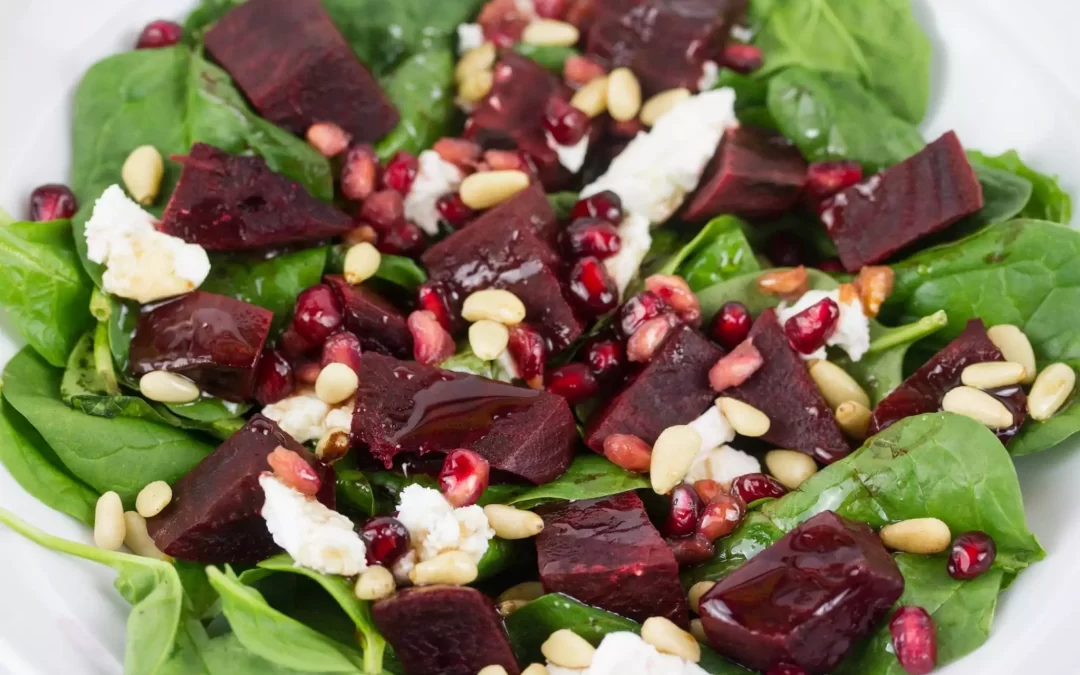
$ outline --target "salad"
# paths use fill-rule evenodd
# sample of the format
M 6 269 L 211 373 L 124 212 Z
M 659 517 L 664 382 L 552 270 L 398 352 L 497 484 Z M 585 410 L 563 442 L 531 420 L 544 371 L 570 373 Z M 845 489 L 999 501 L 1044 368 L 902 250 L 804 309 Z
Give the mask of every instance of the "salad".
M 906 0 L 203 0 L 183 22 L 153 21 L 133 49 L 90 66 L 76 92 L 70 181 L 34 190 L 24 222 L 0 213 L 0 301 L 28 344 L 4 366 L 0 416 L 0 461 L 30 495 L 93 528 L 94 546 L 54 538 L 0 509 L 0 523 L 45 547 L 115 568 L 117 589 L 132 606 L 124 668 L 130 675 L 326 673 L 433 675 L 926 674 L 985 642 L 1000 592 L 1045 553 L 1027 525 L 1012 458 L 1051 449 L 1080 430 L 1074 371 L 1080 364 L 1080 233 L 1070 229 L 1071 196 L 1014 152 L 991 156 L 962 144 L 962 130 L 925 140 L 918 127 L 928 109 L 931 49 Z

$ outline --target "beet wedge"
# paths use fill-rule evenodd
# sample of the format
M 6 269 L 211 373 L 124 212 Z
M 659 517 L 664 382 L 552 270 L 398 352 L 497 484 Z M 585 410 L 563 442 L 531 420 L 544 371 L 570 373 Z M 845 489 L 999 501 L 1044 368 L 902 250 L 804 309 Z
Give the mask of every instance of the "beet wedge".
M 326 275 L 323 280 L 332 290 L 342 305 L 344 326 L 350 332 L 357 335 L 364 351 L 373 351 L 403 359 L 411 359 L 413 351 L 413 339 L 407 325 L 406 317 L 390 302 L 374 291 L 364 287 L 351 285 L 340 275 Z

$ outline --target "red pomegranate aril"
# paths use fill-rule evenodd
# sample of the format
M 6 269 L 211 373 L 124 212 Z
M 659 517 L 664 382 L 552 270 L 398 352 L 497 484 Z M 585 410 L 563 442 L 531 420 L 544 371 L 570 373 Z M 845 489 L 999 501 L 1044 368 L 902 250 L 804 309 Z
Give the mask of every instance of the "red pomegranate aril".
M 629 434 L 611 434 L 604 439 L 603 446 L 603 454 L 608 460 L 627 471 L 642 472 L 649 470 L 651 461 L 651 447 L 640 438 Z
M 442 326 L 433 312 L 423 310 L 411 312 L 406 322 L 414 341 L 413 351 L 415 361 L 425 365 L 437 365 L 454 354 L 456 346 L 452 337 Z
M 573 222 L 566 230 L 564 236 L 568 252 L 573 258 L 591 256 L 601 259 L 606 259 L 618 253 L 621 248 L 621 239 L 615 226 L 607 221 L 595 218 L 581 218 Z
M 425 248 L 425 243 L 423 233 L 417 225 L 405 220 L 400 220 L 389 228 L 379 239 L 376 246 L 380 252 L 395 255 L 414 257 L 423 252 Z
M 757 70 L 762 66 L 764 59 L 762 50 L 754 45 L 731 42 L 725 46 L 722 57 L 722 65 L 741 74 L 749 74 Z
M 372 194 L 364 201 L 359 214 L 360 220 L 372 226 L 379 234 L 385 234 L 396 224 L 404 220 L 404 199 L 400 193 L 392 190 L 382 190 Z
M 839 307 L 835 301 L 830 298 L 825 298 L 788 319 L 784 326 L 784 331 L 789 343 L 794 350 L 805 355 L 812 354 L 825 345 L 828 338 L 832 336 L 836 329 L 840 313 Z
M 439 323 L 445 330 L 450 330 L 451 322 L 449 306 L 442 286 L 434 281 L 427 281 L 420 285 L 417 292 L 417 305 L 418 309 L 427 311 L 433 314 Z
M 726 349 L 733 350 L 746 339 L 752 326 L 753 320 L 748 308 L 740 302 L 730 301 L 722 306 L 711 323 L 709 332 L 711 337 L 719 344 Z
M 657 295 L 650 291 L 642 291 L 627 300 L 620 309 L 617 324 L 620 332 L 624 338 L 630 338 L 643 324 L 652 319 L 659 317 L 668 312 L 669 308 L 665 302 Z
M 841 274 L 847 272 L 838 258 L 829 258 L 820 262 L 816 265 L 817 269 L 830 274 Z
M 174 46 L 181 41 L 183 34 L 182 26 L 172 21 L 156 20 L 146 25 L 137 40 L 136 49 L 154 49 Z
M 528 22 L 522 19 L 514 19 L 512 20 L 505 20 L 490 24 L 483 24 L 483 33 L 486 41 L 494 43 L 496 47 L 503 49 L 507 49 L 512 47 L 521 40 L 525 28 Z
M 694 482 L 694 487 L 703 503 L 707 503 L 713 500 L 719 495 L 727 493 L 723 487 L 717 482 L 711 479 L 703 479 Z
M 730 493 L 742 500 L 747 506 L 761 499 L 782 497 L 789 492 L 786 488 L 772 477 L 762 473 L 752 473 L 739 476 L 733 480 Z
M 679 319 L 685 323 L 696 326 L 700 325 L 701 318 L 700 301 L 683 278 L 676 275 L 664 275 L 656 274 L 648 277 L 645 281 L 646 289 L 656 294 L 669 306 L 674 310 Z
M 476 212 L 465 204 L 459 193 L 451 193 L 442 196 L 436 202 L 436 208 L 441 217 L 453 228 L 459 229 L 469 223 L 475 217 Z
M 74 194 L 67 186 L 60 184 L 48 184 L 36 187 L 30 195 L 29 220 L 33 222 L 43 222 L 74 217 L 77 210 L 77 203 Z
M 572 221 L 584 218 L 597 218 L 615 224 L 622 223 L 623 213 L 621 198 L 615 193 L 611 191 L 604 191 L 578 201 L 571 210 L 570 217 Z
M 321 358 L 321 366 L 325 367 L 332 363 L 343 363 L 359 374 L 362 349 L 361 344 L 357 336 L 347 331 L 340 331 L 330 336 L 324 343 Z
M 309 127 L 306 134 L 306 138 L 309 144 L 325 157 L 332 158 L 346 151 L 352 139 L 350 134 L 336 124 L 327 122 L 320 122 Z
M 565 61 L 563 71 L 563 80 L 572 87 L 579 88 L 597 78 L 604 76 L 606 72 L 605 68 L 588 57 L 576 54 L 571 56 Z
M 288 486 L 307 496 L 312 497 L 318 493 L 321 487 L 321 480 L 313 468 L 298 453 L 279 446 L 267 457 L 268 463 L 276 477 Z
M 696 533 L 690 536 L 675 538 L 666 538 L 665 541 L 671 549 L 678 565 L 684 567 L 703 563 L 711 559 L 715 554 L 716 550 L 714 544 L 704 537 Z
M 294 378 L 292 366 L 279 350 L 265 350 L 261 356 L 256 368 L 255 398 L 262 405 L 268 405 L 276 402 L 288 396 L 294 390 Z
M 709 541 L 714 541 L 731 533 L 740 525 L 746 514 L 746 506 L 742 499 L 736 496 L 728 494 L 718 494 L 702 508 L 696 530 Z
M 322 344 L 328 337 L 339 329 L 342 323 L 342 311 L 340 303 L 330 287 L 324 284 L 318 284 L 307 289 L 298 296 L 292 321 L 292 326 L 304 342 L 311 346 Z
M 532 389 L 542 389 L 544 380 L 544 370 L 548 352 L 545 340 L 538 331 L 526 324 L 519 324 L 510 328 L 507 350 L 517 369 L 519 378 L 526 382 Z
M 322 369 L 319 361 L 311 360 L 304 360 L 294 364 L 293 367 L 295 380 L 303 384 L 314 385 Z
M 691 535 L 695 532 L 702 507 L 701 501 L 697 493 L 691 485 L 683 483 L 673 489 L 670 496 L 670 505 L 667 516 L 662 525 L 662 531 L 665 536 L 672 537 L 683 537 Z
M 926 610 L 917 606 L 904 606 L 897 609 L 889 623 L 889 628 L 892 638 L 893 649 L 902 668 L 910 675 L 927 675 L 933 671 L 937 660 L 937 642 L 936 629 L 932 618 Z
M 599 316 L 614 309 L 618 303 L 618 290 L 603 263 L 595 257 L 584 257 L 577 261 L 570 272 L 569 281 L 569 289 L 572 296 L 576 299 L 583 310 L 595 316 Z
M 762 367 L 764 360 L 760 352 L 754 345 L 750 338 L 741 343 L 733 350 L 719 359 L 709 372 L 709 382 L 714 392 L 719 393 L 731 388 L 740 386 Z
M 534 6 L 537 17 L 548 19 L 561 19 L 566 11 L 569 4 L 569 0 L 535 0 Z
M 847 188 L 859 183 L 863 177 L 863 171 L 860 163 L 850 160 L 815 162 L 810 164 L 808 168 L 806 191 L 809 196 L 818 201 L 828 198 Z
M 766 241 L 765 254 L 776 267 L 795 267 L 810 263 L 814 256 L 805 240 L 790 232 L 776 232 Z
M 379 177 L 379 169 L 378 158 L 372 147 L 366 144 L 354 144 L 349 148 L 342 165 L 340 185 L 343 196 L 347 199 L 355 201 L 367 200 L 374 193 Z
M 482 154 L 482 149 L 480 145 L 467 139 L 451 137 L 443 137 L 434 144 L 433 149 L 443 160 L 456 166 L 463 171 L 470 172 L 474 170 Z
M 405 151 L 399 151 L 389 160 L 384 169 L 382 178 L 384 187 L 395 191 L 404 196 L 410 191 L 419 169 L 419 163 L 416 157 Z
M 662 346 L 674 327 L 674 319 L 669 315 L 664 315 L 646 321 L 627 341 L 626 353 L 629 361 L 635 363 L 645 363 L 651 360 L 656 351 Z
M 584 352 L 585 361 L 596 378 L 602 382 L 610 382 L 616 379 L 621 372 L 625 362 L 625 351 L 622 343 L 614 339 L 600 339 L 592 341 L 586 345 Z
M 366 550 L 366 560 L 369 565 L 379 565 L 389 568 L 409 550 L 410 544 L 410 536 L 406 527 L 398 519 L 388 516 L 376 516 L 368 520 L 358 528 L 358 534 L 365 544 Z
M 996 545 L 991 536 L 981 531 L 972 531 L 960 535 L 953 541 L 947 565 L 948 574 L 955 579 L 964 581 L 975 579 L 990 569 L 996 557 Z
M 561 396 L 572 406 L 576 405 L 596 394 L 599 390 L 599 383 L 587 365 L 582 363 L 570 363 L 549 372 L 546 390 L 551 393 Z
M 465 449 L 456 449 L 447 454 L 438 478 L 441 491 L 449 502 L 456 508 L 475 504 L 488 486 L 490 470 L 488 461 L 473 450 Z
M 798 666 L 786 664 L 779 664 L 766 671 L 765 675 L 808 675 L 805 670 Z
M 569 102 L 559 97 L 552 97 L 548 102 L 543 113 L 542 123 L 544 128 L 559 145 L 570 146 L 575 145 L 584 138 L 589 128 L 589 118 L 585 113 L 569 104 Z

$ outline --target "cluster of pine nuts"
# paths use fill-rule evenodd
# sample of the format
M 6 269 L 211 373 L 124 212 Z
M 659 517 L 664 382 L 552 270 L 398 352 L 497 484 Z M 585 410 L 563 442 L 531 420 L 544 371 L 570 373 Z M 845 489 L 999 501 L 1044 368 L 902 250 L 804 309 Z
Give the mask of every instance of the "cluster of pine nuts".
M 696 636 L 680 628 L 668 618 L 656 616 L 646 619 L 641 627 L 640 638 L 661 653 L 671 655 L 692 663 L 698 663 L 701 659 L 701 648 Z M 590 667 L 596 651 L 595 647 L 583 637 L 568 629 L 561 629 L 554 632 L 541 646 L 541 652 L 548 662 L 561 668 L 584 669 Z
M 488 95 L 492 88 L 494 80 L 493 68 L 497 57 L 495 45 L 490 42 L 486 42 L 481 45 L 466 52 L 458 62 L 455 68 L 455 78 L 460 99 L 467 104 L 474 104 L 479 102 Z
M 96 503 L 93 536 L 95 545 L 103 549 L 115 551 L 126 545 L 131 552 L 139 556 L 166 561 L 171 559 L 159 550 L 147 530 L 147 519 L 159 515 L 172 500 L 172 488 L 164 481 L 155 481 L 144 487 L 136 497 L 136 511 L 125 511 L 119 494 L 113 491 L 104 492 Z
M 491 361 L 500 357 L 506 350 L 509 340 L 509 326 L 517 325 L 525 319 L 526 309 L 521 300 L 511 292 L 503 289 L 485 289 L 471 294 L 466 298 L 462 308 L 462 317 L 471 323 L 468 333 L 470 347 L 476 356 L 485 361 Z M 487 174 L 473 174 L 478 176 Z

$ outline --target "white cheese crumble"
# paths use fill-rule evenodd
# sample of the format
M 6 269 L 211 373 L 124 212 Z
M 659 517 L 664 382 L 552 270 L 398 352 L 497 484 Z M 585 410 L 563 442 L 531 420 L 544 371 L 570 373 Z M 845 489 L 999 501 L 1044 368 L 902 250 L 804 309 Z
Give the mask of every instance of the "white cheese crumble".
M 702 441 L 701 447 L 685 477 L 688 482 L 710 479 L 726 487 L 737 477 L 749 473 L 757 473 L 762 470 L 759 461 L 753 456 L 727 445 L 736 435 L 732 426 L 717 406 L 713 405 L 704 413 L 688 425 L 700 434 Z
M 429 560 L 442 553 L 458 550 L 469 555 L 475 563 L 479 563 L 487 549 L 488 543 L 495 535 L 482 508 L 476 505 L 454 508 L 438 490 L 414 484 L 405 487 L 400 494 L 396 518 L 409 530 L 411 550 L 395 563 L 392 571 L 398 580 L 407 582 L 409 570 L 418 562 Z
M 584 669 L 568 669 L 548 663 L 547 667 L 549 675 L 706 675 L 706 671 L 696 664 L 674 655 L 661 653 L 635 633 L 620 631 L 611 633 L 604 637 L 593 656 L 591 665 Z
M 714 61 L 708 60 L 703 63 L 703 68 L 702 75 L 697 84 L 698 90 L 703 92 L 711 90 L 715 88 L 719 81 L 720 70 L 719 65 Z
M 605 267 L 617 287 L 621 297 L 637 272 L 640 265 L 650 249 L 652 242 L 649 219 L 641 215 L 632 213 L 626 216 L 618 228 L 621 244 L 619 252 L 604 261 Z
M 350 399 L 337 406 L 332 406 L 319 399 L 312 390 L 295 393 L 277 402 L 263 407 L 262 414 L 275 422 L 287 433 L 300 443 L 304 443 L 321 438 L 326 431 L 336 428 L 351 430 L 354 401 Z
M 436 151 L 426 150 L 420 154 L 418 172 L 410 190 L 404 201 L 404 211 L 407 219 L 417 225 L 428 235 L 437 235 L 440 217 L 436 204 L 439 198 L 457 190 L 463 178 L 462 172 L 454 165 L 445 161 Z
M 718 406 L 712 405 L 709 409 L 689 424 L 701 437 L 701 447 L 703 451 L 716 448 L 731 441 L 735 438 L 735 431 Z
M 286 485 L 270 473 L 264 473 L 258 478 L 266 499 L 261 513 L 275 542 L 289 553 L 298 566 L 304 567 L 326 574 L 349 576 L 358 575 L 367 568 L 365 546 L 348 518 Z
M 470 51 L 483 45 L 485 40 L 482 26 L 474 23 L 464 23 L 457 26 L 458 46 L 458 51 L 461 56 Z
M 545 131 L 545 135 L 547 144 L 557 154 L 560 164 L 572 173 L 576 174 L 584 165 L 587 154 L 589 143 L 589 135 L 585 134 L 580 141 L 573 145 L 565 145 L 558 143 L 551 133 Z
M 826 341 L 826 345 L 838 347 L 844 350 L 853 361 L 859 361 L 869 348 L 870 342 L 869 321 L 865 314 L 861 302 L 856 296 L 851 304 L 841 303 L 839 290 L 826 291 L 812 290 L 802 295 L 792 306 L 782 302 L 776 311 L 781 325 L 785 325 L 791 317 L 826 298 L 830 298 L 837 303 L 840 313 L 835 332 Z M 827 358 L 826 349 L 822 348 L 809 355 L 800 354 L 804 360 Z

